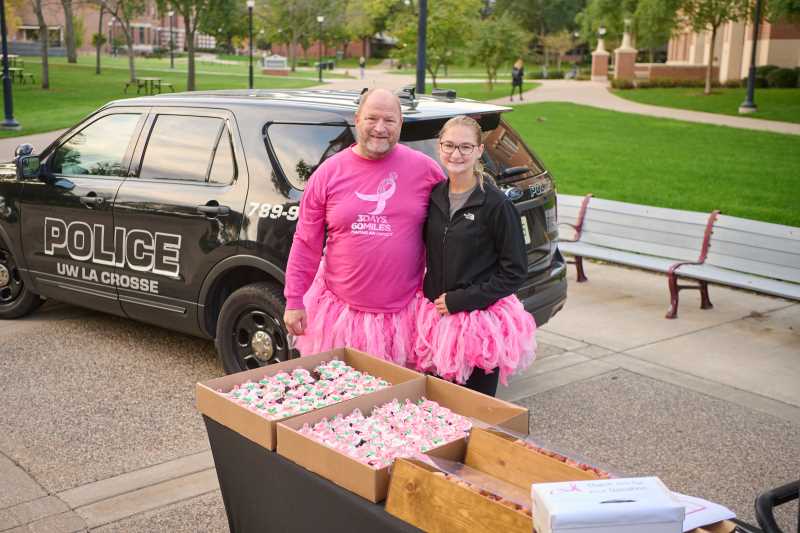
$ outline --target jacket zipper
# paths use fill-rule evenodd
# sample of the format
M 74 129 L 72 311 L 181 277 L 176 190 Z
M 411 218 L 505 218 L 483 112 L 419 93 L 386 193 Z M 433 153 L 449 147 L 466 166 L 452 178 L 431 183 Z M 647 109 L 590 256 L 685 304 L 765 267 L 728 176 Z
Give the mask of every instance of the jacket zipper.
M 449 228 L 449 222 L 445 225 L 442 240 L 442 288 L 443 293 L 446 289 L 446 259 L 447 255 L 446 248 L 446 241 L 447 235 Z

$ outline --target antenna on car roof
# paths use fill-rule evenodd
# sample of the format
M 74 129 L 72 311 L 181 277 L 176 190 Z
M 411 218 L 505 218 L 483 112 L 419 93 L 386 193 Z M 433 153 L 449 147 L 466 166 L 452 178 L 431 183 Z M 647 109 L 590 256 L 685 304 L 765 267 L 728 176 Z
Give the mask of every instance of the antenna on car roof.
M 369 90 L 367 87 L 364 87 L 359 94 L 354 100 L 355 105 L 360 105 L 362 96 Z
M 410 109 L 415 110 L 418 104 L 415 93 L 416 91 L 415 86 L 411 85 L 406 85 L 394 93 L 400 98 L 401 106 L 405 105 L 409 107 Z

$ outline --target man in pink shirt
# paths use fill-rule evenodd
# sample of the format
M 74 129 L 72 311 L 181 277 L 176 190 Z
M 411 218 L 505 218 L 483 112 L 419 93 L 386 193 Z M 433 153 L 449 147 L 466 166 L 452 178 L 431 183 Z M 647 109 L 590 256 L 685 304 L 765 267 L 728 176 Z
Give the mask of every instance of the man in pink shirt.
M 342 346 L 350 346 L 401 364 L 411 363 L 417 310 L 423 297 L 420 292 L 425 262 L 422 229 L 425 220 L 431 188 L 445 178 L 438 164 L 426 155 L 398 143 L 402 122 L 400 99 L 385 89 L 373 89 L 363 95 L 355 117 L 357 143 L 324 161 L 309 179 L 300 206 L 300 213 L 286 271 L 285 295 L 287 304 L 284 319 L 288 332 L 296 337 L 296 346 L 303 356 Z

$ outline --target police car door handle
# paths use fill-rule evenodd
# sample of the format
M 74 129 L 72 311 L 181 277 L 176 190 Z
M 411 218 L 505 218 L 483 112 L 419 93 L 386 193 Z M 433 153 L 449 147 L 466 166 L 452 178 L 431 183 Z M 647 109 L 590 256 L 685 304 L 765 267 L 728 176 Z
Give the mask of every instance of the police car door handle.
M 89 195 L 80 197 L 80 202 L 87 207 L 97 207 L 101 206 L 104 202 L 104 198 L 102 196 L 98 196 L 94 193 L 90 193 Z
M 201 205 L 197 207 L 197 212 L 209 217 L 222 216 L 227 216 L 230 212 L 230 208 L 226 206 L 214 205 Z

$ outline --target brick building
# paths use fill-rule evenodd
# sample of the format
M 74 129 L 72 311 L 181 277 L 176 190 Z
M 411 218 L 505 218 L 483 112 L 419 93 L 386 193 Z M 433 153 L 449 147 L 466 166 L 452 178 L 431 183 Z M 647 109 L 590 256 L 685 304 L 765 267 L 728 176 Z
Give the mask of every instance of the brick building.
M 717 31 L 714 53 L 715 57 L 714 65 L 720 82 L 739 79 L 747 76 L 750 65 L 753 29 L 752 25 L 744 22 L 728 22 Z M 779 22 L 775 23 L 764 22 L 760 29 L 756 65 L 774 65 L 787 68 L 800 67 L 800 23 Z M 707 65 L 710 51 L 711 32 L 694 32 L 688 28 L 674 36 L 669 42 L 667 64 L 675 68 L 686 67 L 686 70 Z

